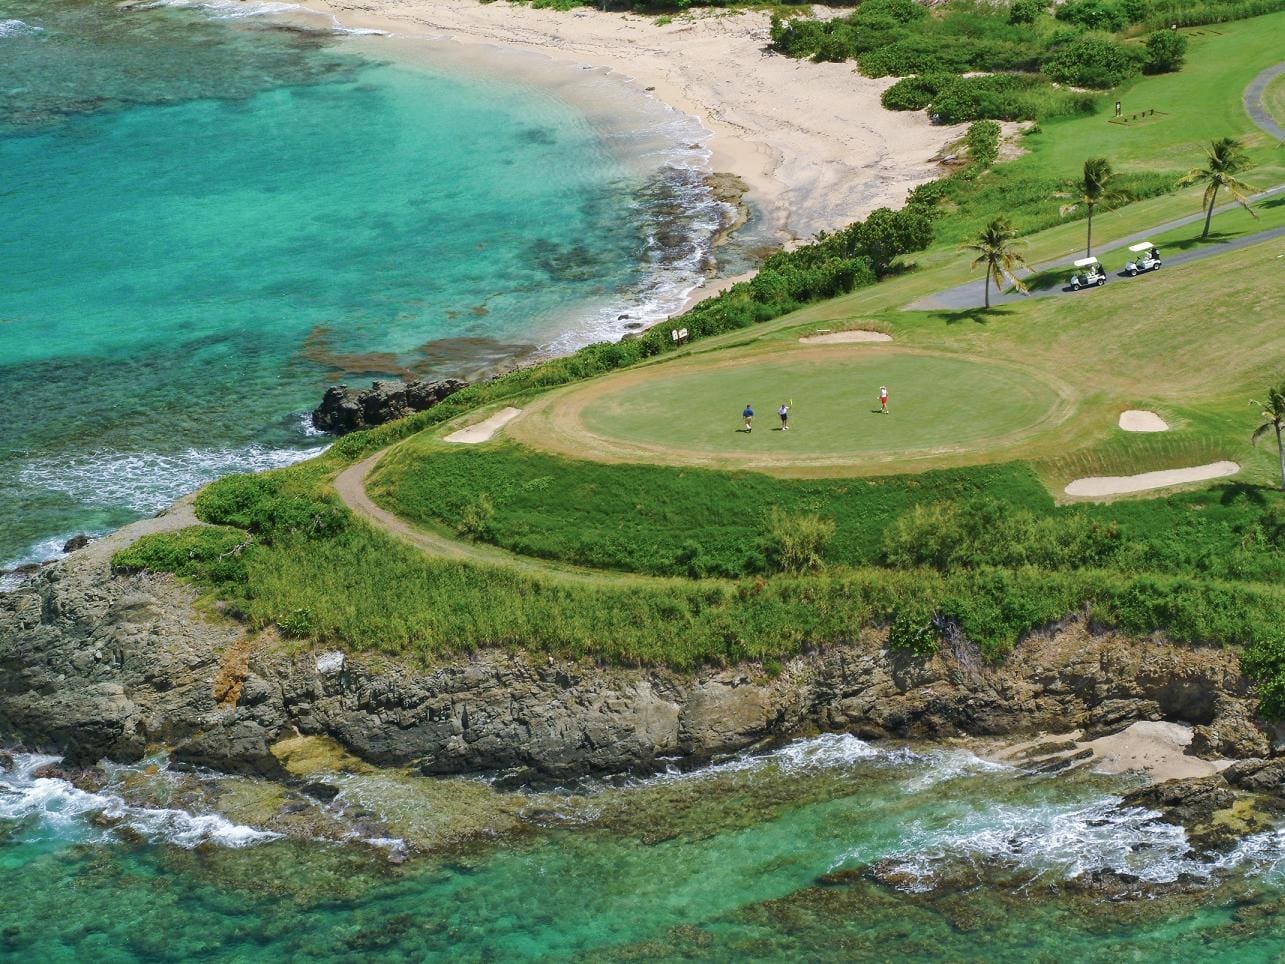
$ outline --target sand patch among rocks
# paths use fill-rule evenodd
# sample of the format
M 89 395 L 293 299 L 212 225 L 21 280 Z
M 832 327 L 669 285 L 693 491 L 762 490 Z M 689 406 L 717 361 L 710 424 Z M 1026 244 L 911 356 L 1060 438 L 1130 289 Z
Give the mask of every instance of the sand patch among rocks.
M 804 344 L 829 344 L 852 343 L 893 342 L 892 336 L 885 333 L 875 331 L 859 330 L 824 332 L 813 335 L 800 337 L 799 341 Z
M 521 410 L 513 407 L 507 407 L 502 409 L 483 421 L 459 430 L 445 437 L 445 441 L 453 443 L 466 444 L 478 444 L 488 441 L 504 426 L 521 414 Z
M 1091 740 L 1085 739 L 1081 729 L 1061 734 L 1045 734 L 1021 743 L 980 748 L 979 755 L 992 761 L 1042 772 L 1054 772 L 1083 768 L 1111 774 L 1140 773 L 1153 782 L 1209 776 L 1226 768 L 1232 761 L 1224 759 L 1207 760 L 1189 754 L 1194 732 L 1190 725 L 1158 721 L 1137 721 L 1119 732 Z
M 1239 464 L 1229 461 L 1221 461 L 1194 467 L 1159 471 L 1121 477 L 1093 477 L 1076 480 L 1067 485 L 1065 491 L 1069 496 L 1096 497 L 1124 494 L 1229 476 L 1239 471 Z
M 1168 431 L 1169 426 L 1159 415 L 1154 412 L 1143 410 L 1125 410 L 1119 417 L 1119 426 L 1123 431 L 1148 433 Z

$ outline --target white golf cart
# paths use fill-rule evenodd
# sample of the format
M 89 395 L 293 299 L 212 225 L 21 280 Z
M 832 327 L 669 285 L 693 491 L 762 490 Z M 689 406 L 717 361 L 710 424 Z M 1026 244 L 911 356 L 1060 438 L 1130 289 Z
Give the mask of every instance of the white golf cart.
M 1159 269 L 1161 265 L 1161 259 L 1157 248 L 1150 241 L 1144 241 L 1129 246 L 1128 250 L 1134 255 L 1125 266 L 1125 271 L 1129 276 L 1133 277 L 1142 272 Z
M 1078 290 L 1083 287 L 1100 286 L 1106 282 L 1106 274 L 1102 266 L 1096 257 L 1088 257 L 1073 261 L 1074 266 L 1081 271 L 1072 275 L 1070 281 L 1071 290 Z

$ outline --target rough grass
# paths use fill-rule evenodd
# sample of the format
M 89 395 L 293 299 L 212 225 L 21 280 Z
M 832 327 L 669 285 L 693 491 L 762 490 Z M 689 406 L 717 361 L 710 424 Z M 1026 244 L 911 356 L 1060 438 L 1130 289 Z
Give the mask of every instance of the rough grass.
M 1269 631 L 1285 598 L 1280 587 L 1154 576 L 1132 577 L 1101 571 L 1058 572 L 990 569 L 943 574 L 928 570 L 836 570 L 805 577 L 749 580 L 735 584 L 641 585 L 628 589 L 564 585 L 503 570 L 440 562 L 354 520 L 341 531 L 322 538 L 285 537 L 255 544 L 241 553 L 244 576 L 212 586 L 197 573 L 196 582 L 216 591 L 249 626 L 296 625 L 311 642 L 431 663 L 486 646 L 545 651 L 624 664 L 662 664 L 685 670 L 704 664 L 787 658 L 803 649 L 852 640 L 864 626 L 891 624 L 900 613 L 932 614 L 957 625 L 991 657 L 1000 657 L 1025 633 L 1079 611 L 1135 633 L 1163 631 L 1180 641 L 1243 645 Z M 116 565 L 160 569 L 174 536 L 149 536 L 117 556 Z M 181 533 L 191 544 L 218 537 L 217 529 Z
M 730 473 L 696 469 L 675 470 L 653 465 L 609 465 L 568 460 L 509 444 L 465 449 L 416 440 L 394 451 L 381 466 L 368 489 L 381 504 L 409 520 L 458 532 L 462 520 L 483 495 L 494 509 L 480 538 L 523 554 L 601 568 L 656 574 L 741 576 L 766 570 L 764 543 L 773 506 L 793 516 L 819 512 L 838 525 L 824 555 L 831 563 L 866 564 L 877 558 L 883 531 L 896 517 L 921 501 L 970 499 L 988 493 L 1012 503 L 1044 510 L 1053 504 L 1032 471 L 1016 464 L 870 480 L 782 480 L 756 473 Z
M 783 480 L 758 474 L 572 461 L 506 444 L 464 450 L 417 440 L 394 451 L 372 483 L 371 492 L 387 508 L 418 524 L 457 532 L 480 500 L 490 508 L 485 526 L 466 534 L 521 554 L 599 568 L 661 575 L 738 577 L 772 571 L 771 537 L 773 512 L 797 518 L 815 516 L 836 527 L 820 556 L 829 565 L 864 566 L 919 559 L 913 552 L 889 551 L 889 532 L 924 507 L 992 505 L 1000 520 L 954 531 L 939 523 L 922 541 L 949 539 L 954 545 L 952 558 L 971 566 L 1037 563 L 1047 568 L 1079 568 L 1109 561 L 1123 570 L 1261 580 L 1285 579 L 1285 555 L 1270 521 L 1285 511 L 1285 498 L 1260 487 L 1228 482 L 1208 491 L 1107 506 L 1056 507 L 1033 473 L 1020 463 L 874 479 Z M 1083 544 L 1077 526 L 1082 523 L 1117 527 L 1100 546 Z M 1046 518 L 1056 531 L 1036 531 Z

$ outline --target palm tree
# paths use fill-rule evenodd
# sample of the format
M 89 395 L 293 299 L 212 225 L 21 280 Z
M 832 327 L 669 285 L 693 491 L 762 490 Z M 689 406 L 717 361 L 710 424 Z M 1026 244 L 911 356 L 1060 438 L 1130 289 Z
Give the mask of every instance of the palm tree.
M 1257 220 L 1257 215 L 1248 204 L 1248 197 L 1255 189 L 1239 180 L 1236 175 L 1249 168 L 1252 164 L 1238 139 L 1226 137 L 1212 142 L 1207 150 L 1207 167 L 1193 169 L 1178 181 L 1178 187 L 1204 183 L 1205 187 L 1202 203 L 1207 213 L 1201 239 L 1208 237 L 1217 194 L 1220 188 L 1226 188 L 1236 200 Z
M 994 280 L 997 292 L 1001 291 L 1004 278 L 1010 280 L 1015 288 L 1025 293 L 1028 288 L 1016 277 L 1015 272 L 1018 267 L 1026 267 L 1026 263 L 1011 242 L 1016 233 L 1006 217 L 1001 216 L 993 219 L 976 237 L 973 241 L 962 245 L 961 250 L 977 252 L 979 256 L 971 263 L 973 268 L 984 265 L 986 270 L 985 285 L 985 309 L 990 310 L 989 294 L 991 281 Z
M 1109 183 L 1115 176 L 1107 157 L 1085 159 L 1083 167 L 1082 181 L 1075 187 L 1079 195 L 1078 203 L 1084 204 L 1087 210 L 1086 258 L 1091 256 L 1092 222 L 1095 207 L 1100 204 L 1107 207 L 1129 200 L 1129 194 L 1125 191 L 1108 188 Z
M 1278 387 L 1269 389 L 1266 403 L 1256 401 L 1251 404 L 1262 407 L 1261 417 L 1265 420 L 1255 429 L 1250 440 L 1255 443 L 1270 431 L 1274 430 L 1277 442 L 1282 482 L 1281 487 L 1285 492 L 1285 441 L 1281 438 L 1285 428 L 1285 381 Z

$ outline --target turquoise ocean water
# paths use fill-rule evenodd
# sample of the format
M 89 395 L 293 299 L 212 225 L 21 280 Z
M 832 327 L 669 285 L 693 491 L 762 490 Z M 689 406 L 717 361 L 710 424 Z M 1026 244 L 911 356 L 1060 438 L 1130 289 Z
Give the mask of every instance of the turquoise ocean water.
M 391 822 L 403 836 L 339 843 L 276 837 L 223 818 L 134 802 L 144 784 L 173 778 L 167 771 L 116 770 L 109 785 L 91 794 L 31 773 L 39 758 L 19 758 L 0 782 L 0 953 L 16 960 L 649 960 L 1279 961 L 1285 937 L 1285 836 L 1266 832 L 1215 858 L 1188 854 L 1182 831 L 1117 806 L 1129 780 L 1089 775 L 1038 776 L 986 764 L 964 751 L 875 747 L 849 736 L 822 736 L 687 774 L 534 792 L 418 777 L 328 776 L 341 793 L 326 808 Z M 450 823 L 452 807 L 467 810 L 474 832 L 455 838 L 423 829 Z M 415 834 L 435 840 L 426 855 L 390 861 Z M 224 798 L 246 813 L 247 788 L 238 785 Z M 165 790 L 194 809 L 195 791 Z
M 221 474 L 282 464 L 319 448 L 302 418 L 328 383 L 391 375 L 469 374 L 487 365 L 586 343 L 672 311 L 701 276 L 722 211 L 703 185 L 700 125 L 594 71 L 417 41 L 412 64 L 394 39 L 338 34 L 329 21 L 276 5 L 236 2 L 126 10 L 101 0 L 19 0 L 0 5 L 0 388 L 11 414 L 0 425 L 0 565 L 48 557 L 71 533 L 112 529 Z

